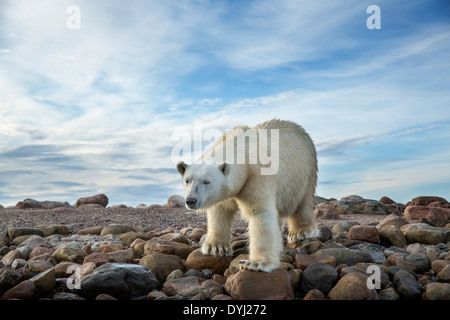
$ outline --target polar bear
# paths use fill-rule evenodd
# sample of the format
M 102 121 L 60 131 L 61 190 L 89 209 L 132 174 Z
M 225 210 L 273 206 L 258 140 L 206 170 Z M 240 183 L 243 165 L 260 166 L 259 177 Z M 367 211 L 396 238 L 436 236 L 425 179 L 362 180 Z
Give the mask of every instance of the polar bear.
M 269 272 L 280 266 L 280 256 L 283 246 L 281 230 L 282 223 L 286 221 L 289 229 L 288 242 L 294 242 L 308 238 L 319 237 L 319 231 L 313 218 L 314 200 L 317 177 L 317 164 L 316 151 L 312 140 L 302 127 L 293 122 L 274 119 L 250 128 L 246 126 L 238 126 L 228 131 L 199 159 L 194 164 L 188 165 L 181 161 L 177 163 L 177 169 L 182 176 L 183 185 L 186 191 L 185 204 L 188 209 L 206 212 L 207 220 L 207 235 L 202 247 L 202 254 L 218 256 L 232 255 L 231 242 L 231 231 L 233 218 L 238 211 L 248 223 L 249 235 L 249 260 L 240 261 L 240 269 Z M 267 169 L 267 159 L 261 160 L 267 153 L 271 155 L 272 163 L 278 162 L 273 173 L 262 174 L 262 169 Z M 217 161 L 218 154 L 222 156 L 223 162 Z M 234 161 L 239 158 L 246 161 Z M 272 136 L 269 141 L 267 133 Z

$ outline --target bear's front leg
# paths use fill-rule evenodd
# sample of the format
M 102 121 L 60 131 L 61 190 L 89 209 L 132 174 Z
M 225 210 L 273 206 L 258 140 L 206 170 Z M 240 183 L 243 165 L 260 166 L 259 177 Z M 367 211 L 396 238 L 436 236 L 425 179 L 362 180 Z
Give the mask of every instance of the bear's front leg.
M 207 209 L 207 233 L 206 238 L 202 246 L 202 252 L 204 255 L 223 256 L 230 256 L 233 254 L 231 246 L 231 231 L 232 223 L 237 207 L 232 204 L 220 204 Z
M 279 267 L 280 263 L 280 255 L 282 248 L 282 238 L 278 223 L 276 210 L 269 210 L 267 211 L 253 213 L 248 216 L 249 224 L 249 232 L 250 244 L 249 248 L 250 254 L 250 260 L 243 260 L 239 261 L 241 269 L 245 269 L 255 271 L 259 271 L 270 272 Z

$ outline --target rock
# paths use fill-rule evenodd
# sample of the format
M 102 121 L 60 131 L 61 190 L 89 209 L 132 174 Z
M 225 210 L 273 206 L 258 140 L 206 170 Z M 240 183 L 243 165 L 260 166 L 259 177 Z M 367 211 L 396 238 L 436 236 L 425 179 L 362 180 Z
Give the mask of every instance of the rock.
M 75 294 L 67 292 L 57 292 L 52 296 L 52 300 L 87 300 Z
M 204 235 L 208 232 L 203 228 L 198 227 L 196 228 L 195 228 L 189 233 L 188 238 L 194 241 L 199 242 L 203 235 Z
M 54 265 L 47 261 L 43 260 L 34 260 L 32 261 L 28 261 L 24 267 L 23 270 L 23 278 L 26 279 L 30 279 L 35 276 L 47 270 L 54 268 Z
M 83 263 L 93 262 L 93 263 L 98 267 L 109 262 L 110 262 L 110 256 L 106 253 L 99 253 L 95 252 L 88 255 L 84 258 Z
M 152 270 L 140 265 L 120 263 L 107 263 L 94 270 L 94 272 L 82 278 L 79 283 L 79 287 L 75 287 L 74 292 L 76 294 L 89 299 L 93 299 L 100 294 L 107 294 L 119 299 L 130 299 L 140 297 L 146 295 L 154 289 L 158 288 L 160 284 Z
M 175 242 L 158 238 L 154 238 L 146 242 L 144 246 L 144 255 L 155 253 L 172 254 L 176 255 L 183 259 L 187 259 L 192 250 L 189 245 L 183 243 Z
M 42 295 L 47 293 L 51 291 L 55 286 L 56 282 L 55 270 L 53 266 L 52 268 L 51 268 L 40 273 L 29 279 L 29 281 L 33 282 L 35 285 L 37 292 Z
M 397 203 L 390 198 L 386 196 L 384 196 L 378 201 L 386 205 L 387 204 L 395 204 Z
M 93 227 L 89 227 L 83 228 L 77 231 L 77 234 L 80 235 L 99 235 L 104 227 L 102 226 L 95 226 Z
M 435 274 L 437 274 L 442 270 L 448 265 L 450 265 L 450 260 L 446 260 L 436 259 L 438 260 L 434 260 L 431 264 L 432 270 L 433 270 Z
M 339 214 L 334 211 L 335 210 L 329 209 L 323 209 L 315 208 L 313 212 L 313 217 L 316 219 L 333 219 L 335 220 L 340 219 Z
M 382 300 L 399 300 L 400 298 L 394 288 L 390 287 L 388 287 L 388 288 L 380 290 L 378 293 L 379 299 Z
M 299 269 L 305 270 L 311 263 L 319 262 L 328 264 L 332 266 L 336 266 L 336 258 L 333 256 L 322 255 L 318 255 L 302 254 L 297 252 L 295 256 L 295 266 Z
M 319 230 L 320 234 L 316 239 L 323 243 L 328 241 L 332 239 L 332 233 L 331 229 L 326 226 L 322 226 L 318 228 L 320 229 Z
M 404 260 L 414 265 L 416 268 L 415 272 L 419 274 L 423 274 L 431 269 L 431 262 L 429 258 L 424 254 L 420 253 L 413 253 L 403 258 L 405 259 Z
M 28 259 L 32 259 L 36 257 L 40 256 L 47 253 L 51 255 L 53 255 L 53 254 L 56 250 L 55 248 L 39 247 L 35 247 L 30 253 L 28 257 Z
M 199 294 L 203 294 L 206 299 L 212 299 L 215 295 L 224 293 L 221 285 L 214 281 L 193 276 L 184 276 L 186 277 L 176 278 L 165 282 L 161 290 L 165 294 L 169 296 L 173 296 L 177 295 L 187 299 L 190 299 Z
M 5 292 L 19 284 L 22 280 L 22 274 L 15 270 L 10 267 L 2 267 L 4 268 L 0 268 L 0 292 Z
M 446 199 L 440 197 L 432 196 L 420 196 L 411 200 L 411 205 L 418 206 L 427 206 L 431 203 L 433 202 L 437 202 L 444 203 L 444 204 L 448 203 Z
M 364 199 L 358 196 L 348 196 L 350 197 L 345 197 L 340 200 L 333 203 L 333 209 L 339 214 L 378 214 L 385 215 L 389 214 L 388 208 L 382 203 L 376 200 Z
M 1 259 L 1 263 L 3 263 L 6 267 L 10 267 L 15 259 L 21 258 L 20 251 L 16 249 L 10 251 Z
M 270 273 L 262 272 L 257 272 L 245 270 L 241 270 L 234 274 L 229 276 L 225 284 L 225 289 L 233 299 L 242 300 L 290 300 L 294 299 L 294 294 L 289 274 L 287 271 L 280 269 L 276 269 Z M 270 287 L 270 291 L 266 289 Z
M 167 202 L 167 206 L 170 208 L 184 207 L 185 205 L 185 199 L 182 197 L 177 195 L 173 195 L 169 197 Z
M 58 248 L 53 254 L 54 259 L 55 258 L 57 262 L 66 261 L 71 261 L 80 264 L 82 264 L 86 256 L 86 253 L 81 249 L 63 247 L 59 248 Z
M 445 224 L 449 222 L 450 218 L 450 208 L 446 208 L 423 206 L 413 206 L 409 205 L 411 206 L 407 206 L 404 212 L 404 219 L 411 220 L 426 219 L 432 222 L 433 224 L 441 226 L 445 226 Z
M 149 240 L 153 238 L 155 236 L 154 235 L 150 233 L 138 232 L 130 231 L 123 234 L 119 237 L 119 241 L 123 242 L 126 246 L 131 246 L 132 243 L 137 239 L 145 240 Z
M 96 267 L 95 263 L 91 262 L 88 262 L 83 264 L 77 269 L 76 274 L 78 277 L 80 279 L 87 275 L 92 273 L 96 268 Z
M 156 253 L 154 254 L 150 254 L 145 256 L 140 260 L 139 264 L 148 268 L 152 270 L 160 283 L 164 283 L 167 276 L 173 271 L 179 269 L 183 271 L 184 267 L 183 260 L 179 257 L 175 255 L 171 255 Z
M 111 234 L 116 235 L 126 233 L 130 231 L 135 231 L 134 228 L 131 227 L 126 225 L 116 224 L 110 224 L 112 225 L 105 226 L 102 230 L 100 234 L 100 235 L 104 236 L 108 234 Z
M 74 272 L 80 265 L 76 263 L 68 261 L 64 261 L 55 265 L 55 274 L 57 278 L 67 278 L 71 276 Z
M 5 233 L 6 232 L 1 232 L 0 235 L 0 248 L 7 246 L 9 247 L 10 245 L 10 240 L 8 236 L 7 237 L 7 232 Z
M 368 277 L 360 272 L 352 272 L 342 277 L 332 289 L 329 293 L 329 298 L 332 300 L 378 300 L 379 298 L 377 293 L 375 289 L 369 289 L 367 283 Z
M 335 235 L 344 232 L 348 232 L 352 226 L 359 225 L 359 223 L 355 222 L 343 221 L 335 224 L 334 225 L 332 229 L 332 234 Z
M 13 300 L 11 299 L 17 300 L 15 299 L 22 300 L 31 300 L 36 292 L 36 288 L 35 283 L 29 280 L 26 280 L 21 282 L 12 288 L 7 291 L 1 296 L 1 300 Z
M 423 290 L 419 283 L 415 279 L 411 274 L 403 270 L 399 270 L 395 275 L 393 281 L 393 286 L 395 290 L 399 295 L 400 299 L 405 300 L 420 300 L 422 296 L 422 292 Z
M 370 255 L 373 261 L 373 262 L 381 264 L 385 262 L 386 258 L 384 252 L 386 248 L 378 244 L 371 243 L 367 242 L 359 242 L 348 247 L 348 249 L 354 249 L 359 250 Z
M 361 262 L 373 262 L 373 259 L 371 255 L 367 253 L 360 250 L 357 250 L 345 248 L 326 248 L 322 249 L 315 253 L 315 255 L 323 256 L 327 256 L 327 255 L 335 257 L 336 261 L 336 265 L 345 264 L 348 266 L 351 266 Z
M 408 243 L 421 243 L 435 245 L 441 243 L 445 243 L 450 240 L 450 229 L 434 227 L 424 223 L 415 223 L 402 226 L 400 229 L 405 235 L 406 239 Z
M 189 241 L 185 236 L 180 233 L 176 233 L 168 233 L 160 236 L 159 239 L 167 240 L 169 241 L 176 242 L 189 245 Z
M 393 225 L 399 228 L 404 225 L 408 224 L 409 222 L 401 217 L 395 214 L 391 214 L 389 215 L 378 223 L 377 227 L 380 231 L 384 226 L 389 225 Z
M 304 300 L 324 300 L 325 298 L 325 296 L 320 290 L 316 289 L 311 289 L 305 296 L 303 299 Z
M 45 237 L 43 231 L 37 228 L 23 227 L 10 227 L 12 228 L 8 228 L 8 236 L 11 242 L 12 241 L 19 236 L 28 235 L 37 235 L 41 237 Z
M 68 230 L 67 226 L 63 225 L 39 225 L 35 227 L 43 231 L 43 236 L 47 237 L 54 234 L 67 235 L 69 234 L 69 230 Z
M 12 264 L 11 267 L 16 270 L 20 268 L 22 268 L 26 265 L 27 261 L 23 259 L 19 258 L 17 259 L 15 259 Z
M 427 285 L 424 297 L 424 300 L 450 300 L 450 284 L 444 283 L 432 283 L 428 285 Z
M 193 269 L 200 271 L 206 269 L 210 269 L 214 273 L 218 274 L 223 275 L 225 271 L 233 260 L 233 256 L 227 256 L 221 257 L 209 255 L 203 255 L 200 248 L 190 253 L 186 260 L 186 270 Z
M 388 274 L 384 271 L 388 269 L 384 266 L 379 265 L 371 263 L 358 263 L 357 265 L 342 268 L 340 273 L 341 277 L 354 272 L 358 272 L 366 276 L 366 277 L 370 277 L 371 275 L 375 274 L 374 271 L 370 268 L 377 267 L 379 268 L 380 282 L 380 288 L 385 288 L 389 283 L 390 279 L 388 275 Z
M 394 246 L 401 248 L 406 247 L 407 245 L 406 237 L 403 233 L 397 226 L 393 225 L 386 225 L 379 229 L 379 234 L 380 242 L 383 246 L 387 247 Z
M 299 286 L 300 291 L 301 295 L 306 295 L 309 291 L 313 289 L 317 289 L 321 291 L 324 295 L 327 295 L 335 284 L 337 282 L 338 276 L 336 269 L 328 264 L 319 262 L 312 263 L 303 271 Z
M 53 209 L 61 207 L 65 207 L 67 208 L 71 207 L 69 203 L 68 202 L 46 201 L 39 201 L 32 199 L 26 199 L 20 202 L 19 202 L 15 205 L 15 209 Z
M 379 243 L 380 241 L 379 236 L 379 232 L 377 228 L 373 226 L 363 226 L 355 225 L 350 228 L 348 232 L 348 238 L 352 240 L 357 240 L 369 242 L 374 243 Z
M 53 247 L 53 246 L 50 241 L 47 240 L 47 239 L 37 235 L 32 235 L 18 245 L 18 247 L 22 247 L 27 246 L 33 248 L 33 249 L 37 247 L 46 247 L 50 248 Z
M 107 253 L 108 257 L 111 262 L 133 263 L 134 259 L 138 257 L 133 249 L 126 249 L 124 250 L 119 250 Z
M 437 275 L 437 279 L 441 282 L 450 282 L 450 265 L 446 265 Z
M 96 204 L 100 205 L 105 208 L 108 204 L 109 200 L 107 196 L 103 194 L 99 194 L 91 197 L 87 197 L 78 199 L 75 205 L 77 208 L 83 205 L 92 204 Z
M 147 300 L 155 300 L 157 298 L 166 298 L 167 296 L 166 294 L 158 290 L 152 290 L 147 296 Z
M 125 248 L 122 244 L 114 243 L 107 243 L 109 244 L 104 244 L 99 246 L 96 251 L 98 253 L 107 253 L 116 251 L 120 250 L 124 250 Z
M 405 255 L 404 255 L 400 253 L 396 253 L 394 254 L 389 256 L 386 261 L 385 264 L 387 266 L 394 266 L 398 267 L 402 269 L 409 270 L 414 272 L 418 269 L 417 268 L 413 263 L 409 262 L 404 259 Z

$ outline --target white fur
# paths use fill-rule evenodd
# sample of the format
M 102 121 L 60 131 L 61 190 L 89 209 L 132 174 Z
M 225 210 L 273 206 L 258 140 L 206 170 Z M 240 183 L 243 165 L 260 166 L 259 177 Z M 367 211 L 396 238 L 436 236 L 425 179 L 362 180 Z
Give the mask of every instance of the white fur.
M 259 161 L 255 164 L 234 164 L 233 159 L 224 159 L 228 163 L 211 164 L 218 150 L 222 150 L 224 143 L 228 144 L 249 127 L 237 127 L 229 131 L 193 165 L 179 163 L 177 167 L 183 177 L 183 182 L 186 192 L 186 200 L 190 198 L 198 201 L 195 207 L 189 209 L 206 211 L 208 223 L 207 237 L 202 247 L 203 254 L 220 255 L 231 255 L 231 228 L 234 215 L 239 209 L 249 225 L 250 250 L 250 261 L 241 261 L 241 268 L 252 270 L 269 272 L 278 267 L 280 263 L 279 257 L 282 249 L 282 239 L 279 222 L 286 219 L 289 230 L 288 241 L 292 242 L 318 236 L 319 232 L 312 216 L 317 175 L 317 164 L 315 147 L 307 133 L 299 126 L 292 122 L 273 119 L 258 125 L 253 128 L 257 133 L 259 129 L 279 129 L 279 168 L 275 175 L 261 175 L 261 165 Z M 235 145 L 235 152 L 249 152 Z

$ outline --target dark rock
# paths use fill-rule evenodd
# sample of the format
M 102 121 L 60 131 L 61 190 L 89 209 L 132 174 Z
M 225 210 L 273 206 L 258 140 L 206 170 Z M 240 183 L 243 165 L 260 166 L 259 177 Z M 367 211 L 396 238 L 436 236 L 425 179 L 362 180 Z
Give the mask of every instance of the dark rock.
M 306 295 L 309 291 L 313 289 L 317 289 L 321 291 L 324 295 L 327 295 L 337 281 L 338 277 L 338 274 L 334 267 L 333 267 L 328 264 L 319 262 L 314 262 L 316 263 L 312 263 L 303 271 L 299 286 L 300 291 L 301 295 Z
M 53 209 L 62 207 L 69 208 L 71 207 L 69 203 L 68 202 L 48 201 L 39 201 L 32 199 L 26 199 L 20 202 L 19 202 L 15 205 L 15 209 Z
M 93 273 L 85 276 L 81 280 L 78 289 L 76 286 L 74 293 L 92 300 L 101 293 L 108 294 L 118 299 L 131 299 L 146 295 L 152 290 L 157 288 L 160 284 L 152 270 L 140 265 L 120 263 L 107 263 L 95 269 Z
M 423 289 L 420 285 L 412 275 L 406 271 L 400 269 L 395 275 L 393 280 L 393 284 L 394 288 L 402 300 L 420 300 L 422 296 Z
M 103 194 L 99 194 L 91 197 L 87 197 L 78 199 L 75 205 L 77 208 L 83 205 L 92 204 L 97 204 L 103 206 L 101 207 L 106 207 L 108 204 L 109 200 L 107 196 Z
M 404 260 L 408 262 L 413 264 L 417 269 L 414 271 L 419 274 L 423 274 L 431 269 L 431 262 L 429 258 L 424 254 L 420 253 L 413 253 L 408 256 L 404 257 Z
M 27 235 L 37 235 L 41 237 L 44 237 L 44 232 L 41 230 L 37 228 L 23 227 L 10 227 L 12 228 L 8 228 L 8 236 L 10 239 L 10 241 L 12 241 L 16 238 L 20 236 Z
M 336 257 L 336 265 L 345 264 L 348 266 L 354 265 L 361 262 L 373 262 L 373 259 L 371 255 L 367 253 L 360 250 L 356 250 L 345 248 L 326 248 L 322 249 L 315 253 L 317 255 L 328 255 Z
M 22 276 L 19 272 L 15 270 L 10 267 L 4 267 L 0 269 L 0 291 L 1 291 L 5 292 L 19 284 L 22 280 Z

